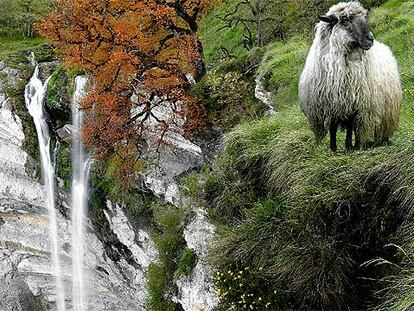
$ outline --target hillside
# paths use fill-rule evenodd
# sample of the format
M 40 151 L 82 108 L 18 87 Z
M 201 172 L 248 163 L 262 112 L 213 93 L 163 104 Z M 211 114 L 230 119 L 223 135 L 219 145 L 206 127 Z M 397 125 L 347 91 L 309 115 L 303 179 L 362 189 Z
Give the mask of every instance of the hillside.
M 414 0 L 361 0 L 369 12 L 368 20 L 376 39 L 389 45 L 398 61 L 404 93 L 399 128 L 389 143 L 347 152 L 344 148 L 346 135 L 340 131 L 337 153 L 330 150 L 328 137 L 318 146 L 298 102 L 298 83 L 313 36 L 315 23 L 335 1 L 249 0 L 254 6 L 243 6 L 239 0 L 212 1 L 200 18 L 195 38 L 200 41 L 207 71 L 198 77 L 187 75 L 191 66 L 183 61 L 187 56 L 194 64 L 195 53 L 185 40 L 164 54 L 145 63 L 152 41 L 174 29 L 168 20 L 165 29 L 150 31 L 134 64 L 136 68 L 149 67 L 140 77 L 147 77 L 155 90 L 170 91 L 163 99 L 154 90 L 146 103 L 156 111 L 143 120 L 150 123 L 145 137 L 140 126 L 123 136 L 124 126 L 130 126 L 146 108 L 117 105 L 115 98 L 135 103 L 148 94 L 144 91 L 132 95 L 126 82 L 134 71 L 128 66 L 116 85 L 109 78 L 116 67 L 137 51 L 130 25 L 130 15 L 117 7 L 130 4 L 124 1 L 113 1 L 115 15 L 126 13 L 127 19 L 107 19 L 116 26 L 98 39 L 114 38 L 113 55 L 105 50 L 106 43 L 91 44 L 84 54 L 88 57 L 79 62 L 78 46 L 71 50 L 75 65 L 66 54 L 36 33 L 34 24 L 54 8 L 52 0 L 0 0 L 0 104 L 0 286 L 0 310 L 60 310 L 55 278 L 59 274 L 51 268 L 53 253 L 50 249 L 50 217 L 45 204 L 48 191 L 41 167 L 43 161 L 35 125 L 27 109 L 26 87 L 39 69 L 40 91 L 47 87 L 42 116 L 51 134 L 49 155 L 53 155 L 57 226 L 58 259 L 62 262 L 63 299 L 68 311 L 76 308 L 73 247 L 83 244 L 73 240 L 76 197 L 86 196 L 88 211 L 81 215 L 85 254 L 80 258 L 87 286 L 83 294 L 88 303 L 78 310 L 150 311 L 307 310 L 358 310 L 399 311 L 414 310 Z M 100 119 L 99 126 L 87 134 L 98 142 L 110 134 L 118 149 L 102 144 L 108 152 L 94 158 L 94 146 L 89 145 L 76 156 L 74 142 L 80 141 L 72 114 L 81 107 L 89 120 Z M 122 90 L 120 97 L 106 97 L 93 103 L 91 111 L 77 102 L 80 96 L 96 90 L 74 83 L 79 78 L 101 87 L 102 92 Z M 186 131 L 188 111 L 180 111 L 178 119 L 171 115 L 175 105 L 189 98 L 204 109 L 189 111 L 204 118 L 197 131 Z M 153 69 L 155 64 L 169 59 L 168 68 L 184 67 L 174 79 Z M 76 193 L 75 170 L 83 166 L 87 187 Z M 96 12 L 93 1 L 85 0 L 78 12 L 93 12 L 84 18 L 90 24 Z M 96 22 L 97 27 L 80 40 L 80 46 L 109 24 Z M 157 138 L 162 125 L 178 131 Z M 186 28 L 180 19 L 171 38 Z M 171 10 L 164 8 L 152 16 L 154 20 Z M 103 84 L 92 74 L 95 68 L 105 80 Z M 69 8 L 77 8 L 75 2 L 63 1 Z M 185 85 L 182 89 L 168 88 L 176 83 Z M 103 115 L 95 114 L 99 105 L 103 104 Z M 99 65 L 87 67 L 95 56 Z M 104 114 L 115 107 L 116 115 Z M 184 92 L 187 97 L 173 97 Z M 33 63 L 32 51 L 38 63 Z
M 410 264 L 412 241 L 413 172 L 412 168 L 414 124 L 413 114 L 414 100 L 413 46 L 414 20 L 414 2 L 389 1 L 371 11 L 369 20 L 377 40 L 390 46 L 398 59 L 404 90 L 404 99 L 399 130 L 388 145 L 348 153 L 341 151 L 332 154 L 327 143 L 316 146 L 306 119 L 298 107 L 298 81 L 312 37 L 308 32 L 293 34 L 285 43 L 276 42 L 248 53 L 240 46 L 241 36 L 239 29 L 224 30 L 224 34 L 217 37 L 214 17 L 207 17 L 203 37 L 208 48 L 206 54 L 217 75 L 227 75 L 234 70 L 242 74 L 262 55 L 257 72 L 267 90 L 272 92 L 272 100 L 276 113 L 267 117 L 253 117 L 256 121 L 241 124 L 227 134 L 224 153 L 220 155 L 206 176 L 202 196 L 211 216 L 219 224 L 221 239 L 213 260 L 219 268 L 216 281 L 225 307 L 238 306 L 241 300 L 244 306 L 235 308 L 246 309 L 260 305 L 273 310 L 300 309 L 367 309 L 406 310 L 412 308 Z M 233 57 L 218 64 L 212 61 L 222 47 L 231 52 Z M 242 276 L 233 282 L 233 274 Z M 339 145 L 344 145 L 343 136 Z M 246 77 L 252 84 L 254 79 Z

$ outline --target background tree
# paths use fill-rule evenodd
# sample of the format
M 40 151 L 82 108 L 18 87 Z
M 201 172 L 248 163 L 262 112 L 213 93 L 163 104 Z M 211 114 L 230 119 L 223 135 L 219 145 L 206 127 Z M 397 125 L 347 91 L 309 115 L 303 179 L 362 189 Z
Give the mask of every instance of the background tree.
M 223 28 L 230 28 L 243 27 L 243 43 L 245 48 L 250 49 L 254 47 L 261 47 L 273 41 L 284 41 L 291 35 L 297 33 L 312 31 L 316 21 L 314 12 L 320 12 L 317 14 L 324 14 L 329 7 L 339 1 L 337 0 L 269 0 L 265 1 L 261 0 L 242 0 L 238 1 L 230 0 L 225 0 L 227 7 L 224 13 L 217 17 L 223 22 Z M 362 0 L 361 2 L 368 8 L 380 5 L 385 0 Z
M 193 129 L 201 124 L 202 109 L 196 98 L 189 96 L 186 91 L 189 84 L 204 74 L 205 70 L 202 46 L 197 34 L 197 21 L 205 8 L 212 4 L 213 0 L 146 0 L 57 0 L 55 10 L 39 24 L 39 29 L 44 36 L 52 41 L 65 58 L 67 66 L 74 66 L 91 74 L 92 85 L 83 106 L 89 112 L 84 133 L 87 146 L 94 147 L 97 158 L 102 158 L 111 153 L 115 152 L 129 163 L 142 153 L 144 138 L 154 129 L 149 127 L 149 123 L 156 124 L 159 130 L 158 144 L 162 143 L 165 133 L 176 125 L 178 119 L 185 118 L 187 130 Z M 155 111 L 166 104 L 174 116 L 167 119 Z
M 241 25 L 244 30 L 243 40 L 245 48 L 250 49 L 256 46 L 263 46 L 276 39 L 281 40 L 285 40 L 287 32 L 292 25 L 297 9 L 297 5 L 298 1 L 294 0 L 271 0 L 267 1 L 257 0 L 243 0 L 236 2 L 227 0 L 229 5 L 227 12 L 219 17 L 224 23 L 224 27 L 232 28 Z

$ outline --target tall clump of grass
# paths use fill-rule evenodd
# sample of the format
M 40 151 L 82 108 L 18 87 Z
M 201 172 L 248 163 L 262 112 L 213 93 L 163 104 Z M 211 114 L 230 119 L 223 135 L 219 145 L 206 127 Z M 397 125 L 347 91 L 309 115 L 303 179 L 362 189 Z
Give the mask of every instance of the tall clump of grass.
M 399 209 L 394 212 L 398 213 L 402 210 L 412 216 L 407 218 L 399 230 L 396 240 L 396 244 L 389 245 L 398 251 L 398 268 L 397 273 L 390 275 L 382 280 L 383 289 L 377 293 L 381 300 L 379 304 L 372 309 L 379 311 L 402 311 L 414 309 L 414 226 L 412 218 L 414 203 L 414 168 L 412 164 L 414 160 L 414 148 L 412 147 L 399 154 L 382 165 L 378 167 L 375 173 L 382 186 L 389 186 L 392 193 L 392 199 L 399 201 L 400 203 Z M 387 267 L 395 265 L 397 262 L 390 262 L 379 258 L 377 263 Z M 389 203 L 393 203 L 389 198 Z
M 248 202 L 240 207 L 243 212 L 237 221 L 225 231 L 219 249 L 221 269 L 229 267 L 264 267 L 258 275 L 271 282 L 272 289 L 277 289 L 280 301 L 285 301 L 296 308 L 338 309 L 367 307 L 374 291 L 378 289 L 379 283 L 367 279 L 378 279 L 391 273 L 390 269 L 383 267 L 365 267 L 363 263 L 373 258 L 383 257 L 393 261 L 395 253 L 383 247 L 394 242 L 393 237 L 402 223 L 411 217 L 409 206 L 414 193 L 407 190 L 414 171 L 404 167 L 413 153 L 409 145 L 397 142 L 393 145 L 351 153 L 331 153 L 328 147 L 316 145 L 303 117 L 293 109 L 255 123 L 241 126 L 229 135 L 225 155 L 229 159 L 223 163 L 228 171 L 237 171 L 240 179 L 238 185 L 244 182 L 256 190 L 256 204 Z M 218 192 L 212 202 L 223 201 L 223 192 Z M 224 185 L 216 188 L 224 189 L 230 185 L 224 180 Z M 402 187 L 407 191 L 400 193 Z M 403 170 L 405 175 L 397 172 Z

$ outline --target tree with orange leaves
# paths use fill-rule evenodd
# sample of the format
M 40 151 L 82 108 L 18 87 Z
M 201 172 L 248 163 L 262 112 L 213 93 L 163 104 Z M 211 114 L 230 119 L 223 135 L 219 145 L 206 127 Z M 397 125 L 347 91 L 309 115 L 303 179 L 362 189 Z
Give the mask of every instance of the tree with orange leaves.
M 82 107 L 88 112 L 84 132 L 85 143 L 94 149 L 98 159 L 115 152 L 124 157 L 140 155 L 143 141 L 150 130 L 148 126 L 149 119 L 158 124 L 160 138 L 156 141 L 161 143 L 166 132 L 175 126 L 176 118 L 163 119 L 159 113 L 153 112 L 161 105 L 169 105 L 169 109 L 179 118 L 184 118 L 186 128 L 195 128 L 199 126 L 203 111 L 196 98 L 189 96 L 186 90 L 190 83 L 203 75 L 205 71 L 202 46 L 197 33 L 197 22 L 203 11 L 215 0 L 57 0 L 55 10 L 38 25 L 39 32 L 51 41 L 64 57 L 67 66 L 86 70 L 92 79 L 91 87 Z

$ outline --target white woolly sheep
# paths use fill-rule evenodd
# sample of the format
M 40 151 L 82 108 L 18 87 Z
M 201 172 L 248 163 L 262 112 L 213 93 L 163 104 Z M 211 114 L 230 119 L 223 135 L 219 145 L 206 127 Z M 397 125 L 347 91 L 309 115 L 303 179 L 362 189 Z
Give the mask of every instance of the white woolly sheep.
M 366 20 L 367 12 L 358 1 L 339 3 L 331 7 L 325 16 L 320 17 L 320 21 L 316 26 L 316 36 L 307 58 L 305 67 L 299 83 L 299 96 L 301 109 L 308 119 L 318 143 L 330 132 L 330 146 L 333 151 L 337 150 L 336 137 L 338 127 L 346 128 L 346 149 L 351 149 L 353 145 L 353 132 L 355 132 L 355 148 L 359 148 L 362 143 L 382 143 L 388 141 L 398 126 L 402 96 L 402 91 L 397 63 L 389 47 L 375 40 Z

